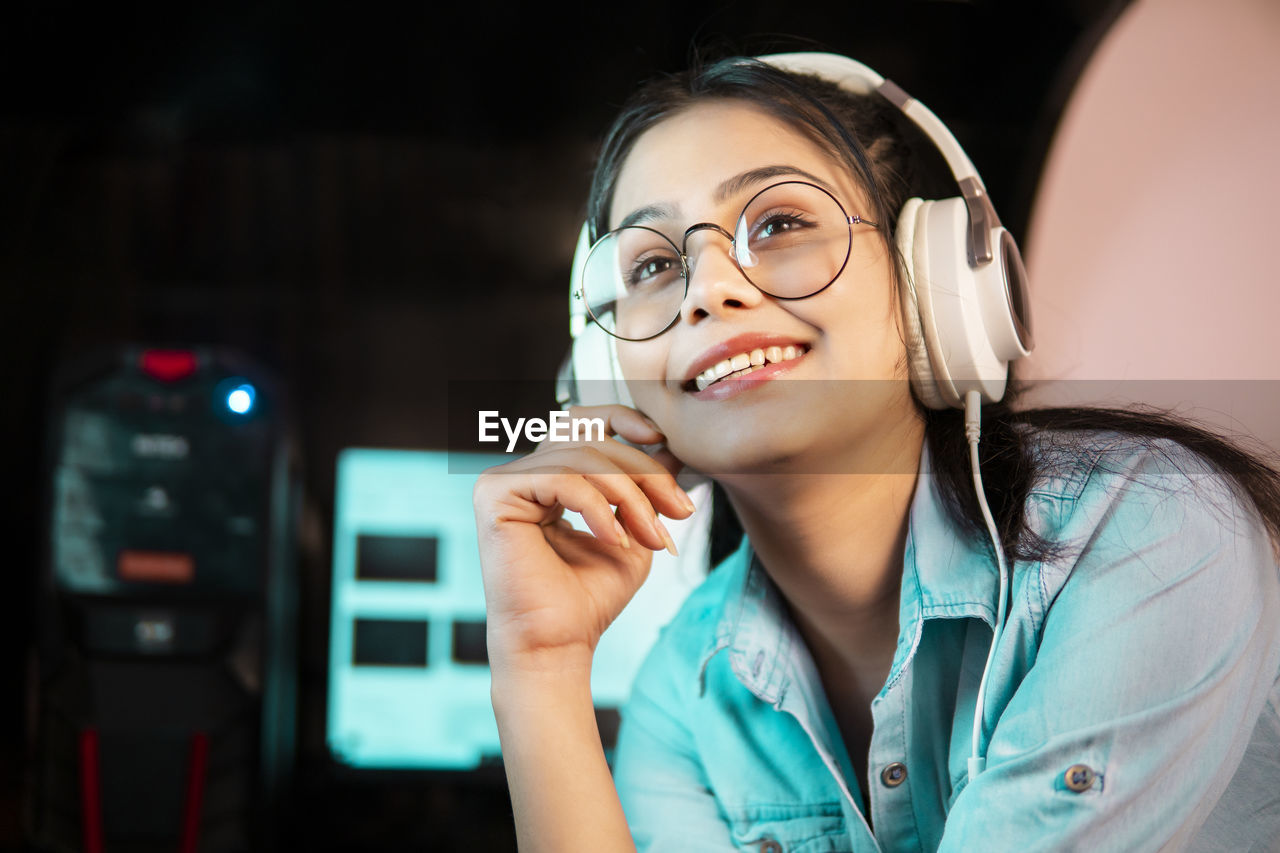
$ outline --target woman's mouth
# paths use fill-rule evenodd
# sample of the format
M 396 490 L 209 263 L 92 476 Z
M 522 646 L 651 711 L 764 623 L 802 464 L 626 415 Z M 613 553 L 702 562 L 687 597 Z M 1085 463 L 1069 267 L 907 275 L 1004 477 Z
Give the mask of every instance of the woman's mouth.
M 694 378 L 685 383 L 684 390 L 691 392 L 700 392 L 726 379 L 740 379 L 758 370 L 768 366 L 798 359 L 807 353 L 809 348 L 805 345 L 773 346 L 758 348 L 732 356 L 713 365 Z

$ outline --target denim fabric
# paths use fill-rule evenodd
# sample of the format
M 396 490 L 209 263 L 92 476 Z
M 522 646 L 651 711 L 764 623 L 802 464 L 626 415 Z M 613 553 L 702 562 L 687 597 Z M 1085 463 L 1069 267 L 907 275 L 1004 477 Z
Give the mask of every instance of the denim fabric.
M 981 730 L 987 770 L 972 780 L 966 777 L 976 694 L 992 635 L 999 578 L 989 543 L 964 536 L 946 517 L 925 456 L 909 513 L 896 655 L 887 681 L 871 705 L 874 728 L 869 751 L 870 791 L 861 790 L 810 655 L 778 592 L 746 542 L 692 594 L 647 657 L 625 708 L 615 756 L 615 781 L 640 850 L 890 851 L 1111 850 L 1280 850 L 1280 568 L 1257 512 L 1198 458 L 1168 441 L 1146 446 L 1105 433 L 1084 446 L 1042 435 L 1035 451 L 1047 473 L 1037 481 L 1026 507 L 1033 530 L 1065 547 L 1045 561 L 1014 563 L 1006 627 L 997 644 Z M 906 779 L 892 788 L 880 780 L 884 767 L 905 764 Z M 1082 775 L 1079 764 L 1093 772 L 1092 784 L 1077 792 Z

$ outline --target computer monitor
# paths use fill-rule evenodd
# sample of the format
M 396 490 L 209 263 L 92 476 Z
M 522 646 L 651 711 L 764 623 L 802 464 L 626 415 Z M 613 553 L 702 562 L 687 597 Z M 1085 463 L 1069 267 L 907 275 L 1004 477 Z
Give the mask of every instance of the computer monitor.
M 498 734 L 490 702 L 490 676 L 485 651 L 485 609 L 471 492 L 479 470 L 511 460 L 511 456 L 355 448 L 341 452 L 337 465 L 333 555 L 327 726 L 328 752 L 339 764 L 358 769 L 473 770 L 500 758 Z M 708 495 L 694 493 L 701 510 L 685 521 L 665 520 L 682 556 L 656 552 L 649 579 L 600 641 L 593 666 L 592 689 L 606 749 L 611 748 L 617 709 L 625 702 L 636 671 L 660 630 L 706 573 L 709 517 Z M 570 513 L 570 521 L 582 528 L 581 518 Z

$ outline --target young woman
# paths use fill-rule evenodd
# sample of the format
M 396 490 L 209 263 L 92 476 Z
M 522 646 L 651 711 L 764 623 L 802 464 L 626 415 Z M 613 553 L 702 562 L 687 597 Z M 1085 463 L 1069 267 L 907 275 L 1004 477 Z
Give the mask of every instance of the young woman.
M 614 440 L 551 445 L 484 474 L 474 491 L 486 595 L 493 698 L 522 850 L 848 850 L 1275 849 L 1280 827 L 1280 583 L 1272 537 L 1280 536 L 1280 479 L 1269 467 L 1208 434 L 1164 416 L 1095 409 L 1011 411 L 1012 388 L 964 380 L 920 318 L 920 290 L 941 274 L 902 237 L 922 213 L 931 142 L 904 114 L 906 95 L 890 85 L 871 91 L 759 60 L 729 59 L 648 85 L 625 107 L 606 140 L 593 183 L 588 224 L 596 244 L 582 266 L 580 293 L 626 380 L 626 404 L 579 408 L 573 414 L 605 418 Z M 645 579 L 652 550 L 674 547 L 660 517 L 687 518 L 694 506 L 674 478 L 683 466 L 711 475 L 745 537 L 687 601 L 650 654 L 624 711 L 612 775 L 597 734 L 589 688 L 594 644 Z M 1010 358 L 1026 351 L 1015 248 L 996 242 L 993 255 L 1005 266 Z M 982 194 L 962 181 L 968 219 L 983 216 Z M 574 530 L 561 514 L 580 512 L 591 532 Z

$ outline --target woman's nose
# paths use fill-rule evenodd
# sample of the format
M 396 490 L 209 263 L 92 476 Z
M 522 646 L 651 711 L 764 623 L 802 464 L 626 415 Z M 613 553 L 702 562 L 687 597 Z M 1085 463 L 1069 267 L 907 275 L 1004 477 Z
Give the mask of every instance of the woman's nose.
M 686 242 L 685 254 L 689 277 L 688 288 L 681 310 L 681 317 L 688 322 L 696 322 L 708 316 L 723 316 L 734 311 L 752 307 L 761 303 L 765 297 L 744 275 L 732 259 L 733 244 L 721 234 L 709 229 L 688 235 Z

